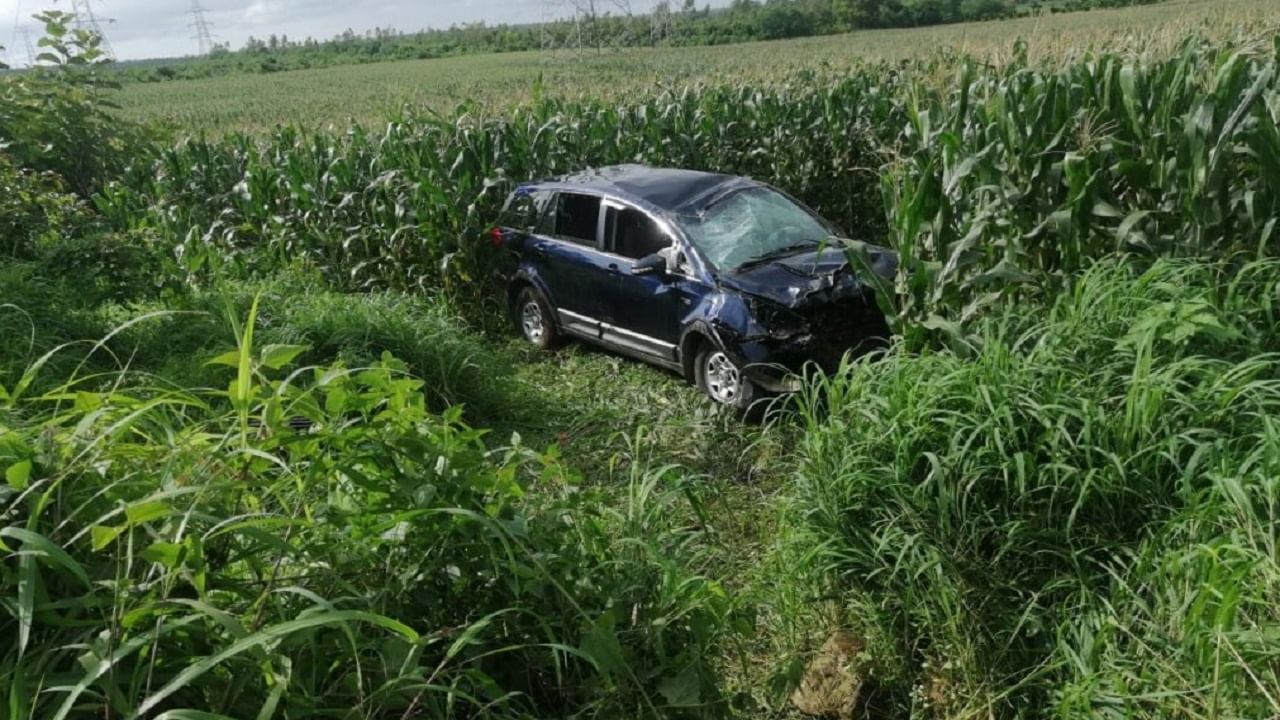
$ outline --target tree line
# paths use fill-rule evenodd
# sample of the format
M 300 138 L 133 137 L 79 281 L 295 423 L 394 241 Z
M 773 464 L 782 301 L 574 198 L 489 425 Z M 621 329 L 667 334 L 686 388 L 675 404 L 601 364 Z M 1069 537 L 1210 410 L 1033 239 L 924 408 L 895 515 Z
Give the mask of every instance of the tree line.
M 560 12 L 569 17 L 541 24 L 491 24 L 479 22 L 411 32 L 379 27 L 358 33 L 350 29 L 329 39 L 297 38 L 273 34 L 265 38 L 250 37 L 239 50 L 221 43 L 206 57 L 121 63 L 121 70 L 126 79 L 149 82 L 241 73 L 265 73 L 349 64 L 548 49 L 573 52 L 599 52 L 620 47 L 713 45 L 833 34 L 868 28 L 909 27 L 1007 18 L 1050 12 L 1064 12 L 1151 3 L 1157 0 L 866 0 L 734 0 L 725 8 L 699 7 L 696 0 L 661 0 L 647 12 L 637 12 L 630 0 L 563 0 Z

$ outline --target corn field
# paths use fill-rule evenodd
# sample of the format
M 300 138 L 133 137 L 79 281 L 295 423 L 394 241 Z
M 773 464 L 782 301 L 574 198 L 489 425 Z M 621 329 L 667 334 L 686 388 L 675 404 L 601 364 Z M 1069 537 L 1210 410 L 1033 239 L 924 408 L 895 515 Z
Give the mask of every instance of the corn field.
M 280 126 L 319 129 L 353 123 L 378 128 L 403 105 L 426 106 L 448 115 L 461 103 L 472 103 L 501 114 L 542 94 L 565 99 L 602 99 L 616 102 L 650 94 L 654 88 L 729 83 L 772 83 L 793 73 L 845 75 L 868 63 L 913 61 L 941 50 L 962 53 L 999 66 L 1011 58 L 1013 38 L 1025 39 L 1033 61 L 1055 63 L 1088 49 L 1115 48 L 1166 56 L 1185 36 L 1200 34 L 1217 43 L 1241 35 L 1261 37 L 1274 32 L 1280 11 L 1272 0 L 1169 0 L 1101 11 L 1035 15 L 1002 21 L 859 31 L 843 35 L 713 46 L 669 46 L 619 49 L 603 52 L 573 50 L 518 52 L 319 68 L 307 71 L 233 75 L 178 82 L 128 83 L 118 95 L 118 115 L 130 121 L 161 124 L 182 133 L 202 133 L 217 137 L 234 130 L 263 135 Z
M 1280 716 L 1280 485 L 1280 239 L 1280 38 L 1193 33 L 1167 44 L 1046 54 L 1023 41 L 1003 48 L 998 62 L 955 50 L 732 82 L 715 80 L 631 95 L 566 98 L 533 84 L 529 100 L 498 111 L 478 100 L 451 112 L 404 111 L 382 124 L 159 142 L 144 133 L 105 133 L 101 109 L 85 124 L 83 97 L 53 74 L 0 86 L 27 103 L 17 125 L 0 112 L 0 153 L 5 261 L 0 267 L 0 680 L 7 718 L 733 718 L 785 717 L 830 637 L 855 637 L 854 680 L 831 714 L 914 718 L 1256 718 Z M 485 238 L 515 182 L 624 161 L 751 175 L 798 195 L 856 239 L 893 246 L 904 262 L 879 296 L 902 342 L 805 383 L 761 428 L 718 413 L 673 376 L 574 346 L 543 356 L 483 327 L 499 314 L 504 259 Z M 79 184 L 67 181 L 84 136 L 109 160 Z M 72 140 L 49 144 L 46 124 Z
M 873 66 L 829 84 L 799 77 L 781 86 L 720 86 L 686 89 L 627 104 L 544 100 L 497 118 L 478 112 L 400 117 L 378 133 L 356 128 L 342 135 L 281 130 L 268 137 L 186 141 L 101 195 L 98 208 L 117 224 L 181 239 L 175 255 L 186 273 L 251 273 L 298 263 L 318 269 L 342 288 L 442 289 L 471 297 L 493 274 L 497 259 L 480 239 L 515 181 L 625 161 L 706 169 L 757 177 L 793 192 L 860 240 L 889 244 L 909 259 L 889 300 L 908 335 L 926 327 L 952 336 L 985 305 L 1008 295 L 1040 295 L 1102 254 L 1256 256 L 1275 246 L 1275 218 L 1280 212 L 1280 44 L 1224 46 L 1188 39 L 1171 58 L 1099 53 L 1053 69 L 1034 64 L 1024 54 L 995 72 L 961 56 L 918 66 Z M 942 66 L 956 67 L 951 84 L 934 82 Z

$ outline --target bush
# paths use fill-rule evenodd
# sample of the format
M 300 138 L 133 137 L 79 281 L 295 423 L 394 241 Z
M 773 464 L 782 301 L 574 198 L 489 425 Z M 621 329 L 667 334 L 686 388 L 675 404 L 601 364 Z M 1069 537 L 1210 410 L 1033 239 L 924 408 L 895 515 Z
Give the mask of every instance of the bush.
M 17 166 L 8 155 L 0 152 L 0 250 L 9 262 L 30 259 L 36 254 L 35 248 L 40 239 L 75 232 L 87 221 L 87 209 L 78 198 L 66 192 L 60 177 L 54 173 L 34 171 Z
M 110 302 L 127 302 L 155 298 L 165 287 L 177 285 L 173 261 L 167 244 L 160 243 L 153 233 L 145 230 L 120 234 L 84 226 L 69 234 L 60 234 L 48 237 L 37 246 L 36 259 L 47 275 L 73 285 L 78 304 L 87 308 Z
M 422 714 L 434 717 L 666 716 L 714 714 L 719 707 L 713 645 L 727 627 L 731 606 L 717 585 L 684 569 L 695 559 L 681 517 L 679 480 L 664 472 L 635 475 L 631 500 L 616 508 L 575 487 L 574 478 L 554 458 L 515 445 L 491 452 L 454 409 L 436 415 L 426 410 L 421 384 L 388 356 L 361 368 L 340 364 L 286 371 L 302 346 L 256 343 L 252 310 L 237 349 L 215 359 L 230 382 L 225 392 L 182 390 L 129 375 L 71 377 L 48 393 L 32 394 L 25 377 L 0 386 L 0 551 L 0 592 L 6 598 L 0 668 L 14 710 L 22 716 L 192 714 L 380 717 Z
M 0 79 L 0 145 L 22 167 L 38 172 L 55 172 L 70 189 L 85 199 L 104 186 L 108 180 L 121 174 L 133 163 L 144 163 L 150 152 L 149 135 L 142 129 L 112 117 L 106 92 L 118 86 L 103 74 L 102 67 L 107 61 L 101 46 L 101 38 L 91 31 L 72 29 L 73 15 L 52 11 L 36 15 L 46 28 L 39 59 L 46 64 L 34 70 Z
M 792 595 L 837 597 L 838 616 L 871 638 L 878 676 L 907 704 L 910 694 L 942 715 L 1048 716 L 1056 702 L 1061 716 L 1167 717 L 1201 713 L 1260 718 L 1273 710 L 1262 687 L 1275 681 L 1277 649 L 1263 639 L 1280 629 L 1280 587 L 1270 540 L 1276 522 L 1275 463 L 1280 454 L 1280 366 L 1274 357 L 1280 264 L 1269 260 L 1240 268 L 1162 262 L 1138 276 L 1118 262 L 1099 265 L 1075 280 L 1048 309 L 1014 306 L 983 322 L 970 358 L 950 352 L 892 353 L 882 361 L 849 367 L 830 380 L 814 380 L 802 403 L 806 425 L 791 493 L 786 556 L 804 560 L 787 578 Z

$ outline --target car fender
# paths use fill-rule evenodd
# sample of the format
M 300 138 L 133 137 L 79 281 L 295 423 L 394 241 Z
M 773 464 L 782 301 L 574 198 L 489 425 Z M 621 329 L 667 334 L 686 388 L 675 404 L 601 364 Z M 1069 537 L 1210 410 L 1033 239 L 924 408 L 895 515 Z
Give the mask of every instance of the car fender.
M 551 320 L 559 331 L 559 313 L 552 303 L 550 294 L 546 283 L 536 267 L 528 263 L 522 263 L 509 282 L 507 290 L 507 303 L 509 312 L 514 319 L 516 310 L 515 306 L 518 298 L 518 290 L 525 286 L 531 286 L 540 293 L 545 302 L 551 306 L 552 316 Z
M 732 309 L 726 314 L 726 309 L 735 307 L 738 297 L 715 292 L 707 301 L 700 304 L 683 328 L 678 346 L 680 351 L 680 362 L 686 378 L 694 380 L 694 358 L 689 350 L 695 337 L 704 339 L 712 344 L 716 349 L 726 353 L 736 362 L 741 363 L 744 359 L 739 346 L 742 334 L 730 321 L 747 321 Z

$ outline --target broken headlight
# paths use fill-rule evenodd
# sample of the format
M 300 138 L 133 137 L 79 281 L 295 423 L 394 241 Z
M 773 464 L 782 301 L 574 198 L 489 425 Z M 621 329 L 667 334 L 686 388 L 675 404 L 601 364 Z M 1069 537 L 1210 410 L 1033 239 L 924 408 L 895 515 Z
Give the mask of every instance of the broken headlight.
M 755 300 L 750 303 L 754 320 L 765 335 L 774 340 L 786 340 L 810 333 L 809 323 L 799 313 L 777 304 L 766 301 Z

